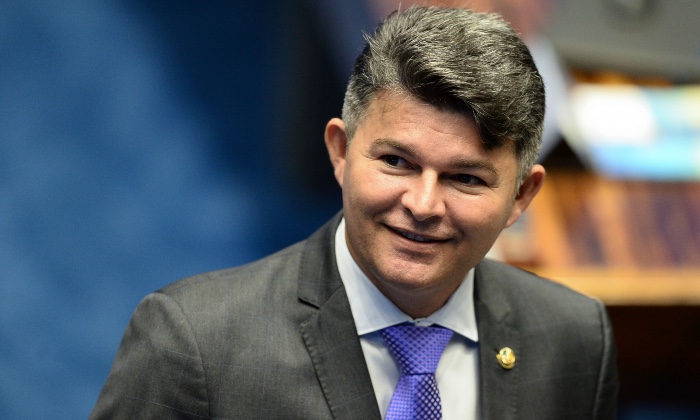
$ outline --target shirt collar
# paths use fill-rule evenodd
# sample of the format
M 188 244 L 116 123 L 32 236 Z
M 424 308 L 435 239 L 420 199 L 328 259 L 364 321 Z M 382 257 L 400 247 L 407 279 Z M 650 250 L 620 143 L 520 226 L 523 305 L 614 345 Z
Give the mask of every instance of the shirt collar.
M 469 270 L 461 284 L 448 300 L 444 306 L 426 318 L 414 319 L 404 313 L 385 296 L 381 293 L 362 271 L 351 255 L 346 242 L 345 231 L 345 220 L 342 219 L 336 232 L 335 239 L 335 251 L 337 266 L 347 293 L 358 335 L 362 335 L 374 332 L 390 326 L 407 322 L 419 325 L 430 325 L 435 324 L 448 328 L 474 342 L 478 342 L 478 334 L 473 299 L 474 275 L 474 269 Z

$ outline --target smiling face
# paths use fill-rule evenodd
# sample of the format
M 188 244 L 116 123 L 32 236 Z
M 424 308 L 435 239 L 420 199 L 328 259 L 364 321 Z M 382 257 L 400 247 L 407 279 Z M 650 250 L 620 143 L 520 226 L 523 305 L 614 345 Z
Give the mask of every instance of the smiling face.
M 337 179 L 342 188 L 347 242 L 351 254 L 362 270 L 381 292 L 405 312 L 414 317 L 426 316 L 440 308 L 459 285 L 467 272 L 483 258 L 503 228 L 515 222 L 541 185 L 544 172 L 537 164 L 518 192 L 516 188 L 517 160 L 512 145 L 489 151 L 484 149 L 474 122 L 465 115 L 437 108 L 404 94 L 383 91 L 373 100 L 366 116 L 360 123 L 352 140 L 348 146 L 343 121 L 332 119 L 326 129 L 326 142 Z

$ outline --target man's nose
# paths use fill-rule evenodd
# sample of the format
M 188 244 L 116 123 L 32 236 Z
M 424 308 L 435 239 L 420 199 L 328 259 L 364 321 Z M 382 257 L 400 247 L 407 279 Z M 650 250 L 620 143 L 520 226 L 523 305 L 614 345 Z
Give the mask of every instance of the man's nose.
M 445 213 L 445 204 L 442 195 L 442 193 L 438 175 L 428 172 L 424 172 L 420 176 L 416 177 L 411 181 L 407 190 L 402 197 L 402 205 L 410 211 L 415 219 L 419 221 L 424 221 L 432 217 L 442 217 Z

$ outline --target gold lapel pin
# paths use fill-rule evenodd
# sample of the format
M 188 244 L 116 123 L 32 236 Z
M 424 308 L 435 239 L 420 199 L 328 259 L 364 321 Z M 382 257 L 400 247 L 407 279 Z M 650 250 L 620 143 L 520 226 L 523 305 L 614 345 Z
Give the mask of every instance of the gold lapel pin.
M 508 347 L 504 347 L 497 353 L 496 357 L 501 367 L 505 369 L 511 369 L 514 367 L 516 359 L 515 353 Z

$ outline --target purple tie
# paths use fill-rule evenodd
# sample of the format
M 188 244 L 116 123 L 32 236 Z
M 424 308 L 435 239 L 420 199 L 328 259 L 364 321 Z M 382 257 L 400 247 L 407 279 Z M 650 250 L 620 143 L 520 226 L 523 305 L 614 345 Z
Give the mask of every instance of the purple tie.
M 434 419 L 438 420 L 442 418 L 440 398 L 435 377 L 435 373 L 439 360 L 453 333 L 451 330 L 438 327 L 394 326 L 385 329 L 381 332 L 394 358 L 399 365 L 401 372 L 400 378 L 391 400 L 385 420 L 429 420 Z

